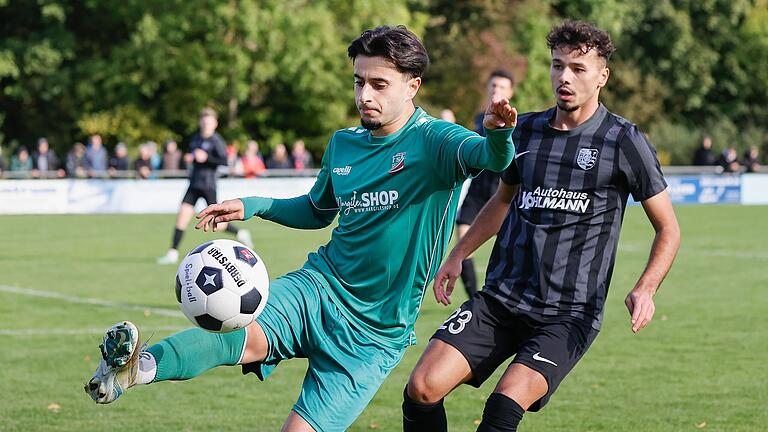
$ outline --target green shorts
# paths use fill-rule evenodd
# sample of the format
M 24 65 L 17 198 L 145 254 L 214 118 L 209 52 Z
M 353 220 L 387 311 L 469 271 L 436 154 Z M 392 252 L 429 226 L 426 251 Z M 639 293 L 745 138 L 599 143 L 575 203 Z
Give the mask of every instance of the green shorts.
M 263 380 L 267 377 L 280 361 L 293 358 L 308 358 L 309 365 L 298 400 L 293 409 L 318 432 L 345 431 L 362 412 L 387 376 L 402 358 L 405 348 L 398 350 L 383 346 L 352 327 L 326 293 L 329 288 L 322 275 L 306 269 L 301 269 L 274 280 L 271 284 L 268 301 L 263 311 L 256 320 L 262 328 L 267 338 L 269 346 L 267 356 L 262 362 L 243 365 L 243 373 L 254 372 Z

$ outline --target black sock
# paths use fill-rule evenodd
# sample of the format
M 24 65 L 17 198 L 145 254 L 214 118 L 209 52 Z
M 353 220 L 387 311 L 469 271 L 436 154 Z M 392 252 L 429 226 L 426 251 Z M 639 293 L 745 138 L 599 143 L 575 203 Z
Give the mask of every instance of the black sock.
M 484 409 L 482 421 L 476 432 L 515 432 L 525 412 L 525 410 L 516 402 L 512 399 L 500 393 L 492 393 L 488 399 Z
M 469 258 L 462 261 L 462 265 L 461 278 L 466 290 L 470 299 L 477 290 L 477 279 L 473 259 Z
M 404 392 L 404 401 L 402 406 L 403 414 L 403 432 L 443 432 L 447 431 L 447 420 L 444 405 L 442 400 L 434 404 L 425 404 L 419 403 L 411 399 L 407 393 L 407 386 Z
M 239 231 L 240 230 L 233 225 L 232 223 L 228 224 L 226 230 L 227 232 L 232 234 L 237 235 Z
M 173 240 L 172 245 L 172 249 L 176 249 L 177 250 L 181 240 L 184 233 L 184 231 L 177 228 L 176 228 L 174 232 Z

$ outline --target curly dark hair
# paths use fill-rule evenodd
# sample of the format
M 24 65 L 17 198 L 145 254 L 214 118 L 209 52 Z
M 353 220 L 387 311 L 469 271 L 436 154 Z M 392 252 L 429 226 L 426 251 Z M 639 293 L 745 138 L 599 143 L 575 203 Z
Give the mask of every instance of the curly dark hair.
M 557 26 L 552 28 L 547 37 L 547 41 L 548 47 L 552 50 L 564 48 L 570 51 L 578 50 L 583 54 L 587 54 L 590 50 L 595 49 L 598 56 L 603 58 L 607 63 L 611 56 L 615 50 L 614 46 L 608 33 L 585 21 L 572 21 L 568 20 Z
M 399 25 L 395 27 L 381 26 L 367 30 L 351 43 L 348 49 L 348 56 L 354 61 L 358 55 L 373 57 L 382 57 L 390 61 L 398 71 L 411 77 L 422 77 L 429 64 L 429 59 L 427 51 L 416 35 L 408 30 L 405 26 Z

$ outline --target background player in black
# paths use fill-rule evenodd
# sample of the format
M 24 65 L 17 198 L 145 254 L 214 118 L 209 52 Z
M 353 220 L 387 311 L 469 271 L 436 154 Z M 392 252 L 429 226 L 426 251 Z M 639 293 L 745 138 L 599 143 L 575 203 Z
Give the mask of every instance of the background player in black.
M 647 266 L 625 301 L 631 317 L 631 330 L 636 333 L 649 323 L 655 311 L 653 297 L 672 264 L 680 242 L 680 231 L 653 148 L 634 124 L 610 112 L 598 102 L 599 92 L 609 79 L 607 61 L 614 48 L 607 34 L 586 22 L 567 22 L 553 29 L 547 37 L 552 56 L 550 77 L 558 106 L 544 112 L 522 115 L 514 134 L 518 158 L 503 174 L 497 193 L 483 208 L 465 237 L 458 243 L 436 275 L 434 289 L 437 300 L 447 305 L 463 259 L 498 231 L 484 289 L 454 312 L 435 334 L 410 377 L 404 396 L 404 431 L 447 431 L 443 397 L 463 382 L 477 387 L 510 357 L 515 356 L 487 401 L 478 431 L 515 431 L 526 410 L 539 411 L 598 334 L 615 257 L 621 223 L 629 192 L 641 203 L 656 233 Z
M 218 166 L 227 164 L 225 140 L 216 131 L 218 124 L 215 110 L 205 107 L 200 113 L 199 122 L 199 131 L 191 138 L 190 151 L 193 156 L 193 163 L 190 175 L 190 184 L 184 196 L 178 213 L 171 247 L 166 254 L 157 260 L 159 264 L 175 264 L 178 260 L 178 246 L 182 238 L 184 231 L 195 212 L 194 206 L 199 198 L 203 198 L 208 206 L 217 203 L 216 183 Z M 234 228 L 231 224 L 226 227 L 226 231 L 236 235 L 238 239 L 248 247 L 252 247 L 251 235 L 247 230 Z
M 456 223 L 457 242 L 464 236 L 480 210 L 496 191 L 499 181 L 500 174 L 489 170 L 484 170 L 476 177 L 472 179 L 465 198 L 457 214 Z M 514 79 L 512 74 L 504 70 L 496 70 L 490 74 L 486 86 L 488 98 L 497 93 L 510 100 L 514 93 Z M 477 291 L 477 278 L 473 259 L 470 254 L 462 263 L 461 279 L 469 298 Z M 484 111 L 475 116 L 475 131 L 482 136 L 486 135 L 483 126 Z

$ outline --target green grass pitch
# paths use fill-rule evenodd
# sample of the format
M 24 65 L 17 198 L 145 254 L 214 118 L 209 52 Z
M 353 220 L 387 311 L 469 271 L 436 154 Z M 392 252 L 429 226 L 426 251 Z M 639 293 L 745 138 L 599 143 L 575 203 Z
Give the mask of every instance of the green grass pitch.
M 131 389 L 116 404 L 96 407 L 81 389 L 97 365 L 100 332 L 118 320 L 133 319 L 153 342 L 190 324 L 178 311 L 173 291 L 174 268 L 155 265 L 154 258 L 165 252 L 172 233 L 173 215 L 91 215 L 87 216 L 0 216 L 0 431 L 83 431 L 98 430 L 187 431 L 228 430 L 277 431 L 295 401 L 306 366 L 305 360 L 285 361 L 264 384 L 253 375 L 242 376 L 238 367 L 218 368 L 188 382 L 160 383 Z M 677 207 L 683 234 L 682 246 L 676 263 L 656 299 L 657 311 L 653 323 L 638 335 L 632 335 L 623 300 L 645 265 L 653 233 L 639 206 L 627 211 L 602 332 L 596 342 L 542 412 L 525 415 L 521 431 L 768 431 L 768 298 L 766 272 L 768 265 L 768 207 L 710 206 Z M 452 310 L 436 304 L 429 289 L 417 327 L 420 344 L 412 347 L 350 431 L 400 431 L 401 392 L 409 373 L 432 332 Z M 309 252 L 326 241 L 331 231 L 296 231 L 261 221 L 247 222 L 273 278 L 300 266 Z M 498 379 L 499 372 L 480 389 L 461 386 L 446 401 L 451 431 L 474 431 L 486 398 Z M 184 252 L 212 236 L 190 231 L 181 245 Z M 478 252 L 478 270 L 484 271 L 491 244 Z M 467 297 L 459 291 L 454 302 L 458 304 Z

